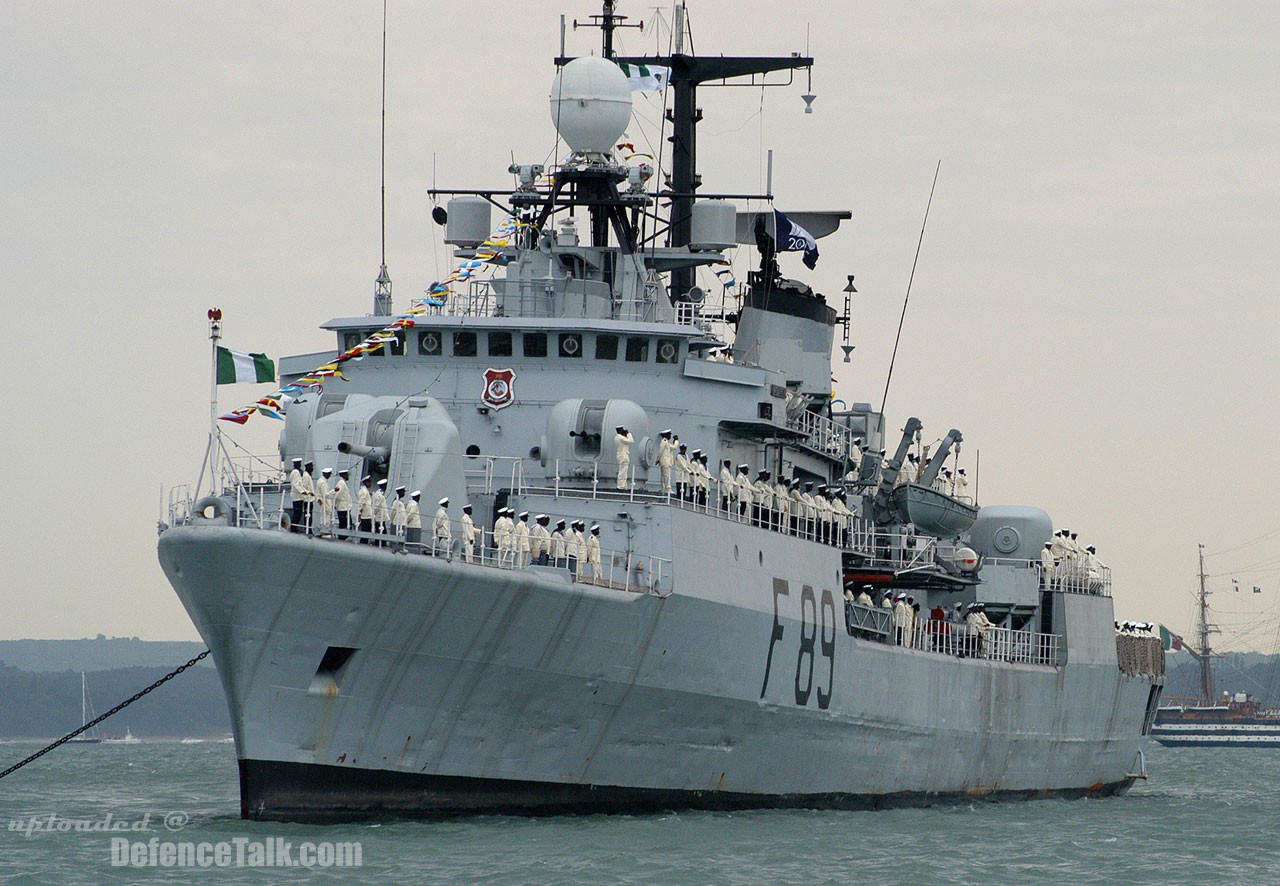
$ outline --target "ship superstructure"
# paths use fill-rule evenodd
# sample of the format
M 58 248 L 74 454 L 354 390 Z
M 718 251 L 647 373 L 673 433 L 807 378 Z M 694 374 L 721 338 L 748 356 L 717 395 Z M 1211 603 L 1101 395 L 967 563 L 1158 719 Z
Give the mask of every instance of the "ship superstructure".
M 851 320 L 805 283 L 783 276 L 777 258 L 799 231 L 820 240 L 850 214 L 738 209 L 733 196 L 701 192 L 694 145 L 696 86 L 703 81 L 808 67 L 808 57 L 613 59 L 611 33 L 620 18 L 604 3 L 604 56 L 560 60 L 550 96 L 553 120 L 568 149 L 554 169 L 513 162 L 516 188 L 443 191 L 445 238 L 462 267 L 498 268 L 491 279 L 457 275 L 405 315 L 353 316 L 325 322 L 334 346 L 281 361 L 281 379 L 303 389 L 286 407 L 278 473 L 254 474 L 225 463 L 215 494 L 193 501 L 178 490 L 160 538 L 160 562 L 215 658 L 232 713 L 245 817 L 331 820 L 358 816 L 772 806 L 876 806 L 953 797 L 1106 794 L 1125 790 L 1141 773 L 1141 751 L 1162 690 L 1163 655 L 1128 653 L 1156 641 L 1114 636 L 1110 573 L 1043 575 L 1039 555 L 1052 530 L 1048 515 L 1033 506 L 979 505 L 947 474 L 964 437 L 955 429 L 918 461 L 922 423 L 912 417 L 894 432 L 869 403 L 834 410 L 829 373 L 836 328 Z M 674 98 L 672 181 L 657 188 L 652 158 L 628 162 L 616 144 L 630 117 L 631 90 L 619 63 L 667 69 Z M 287 474 L 295 459 L 373 490 L 420 492 L 421 532 L 382 518 L 340 526 L 330 499 L 295 509 Z M 724 305 L 696 284 L 698 268 L 721 269 L 740 243 L 757 247 L 760 264 Z M 340 366 L 347 380 L 310 387 L 315 366 Z M 477 537 L 466 545 L 465 503 Z

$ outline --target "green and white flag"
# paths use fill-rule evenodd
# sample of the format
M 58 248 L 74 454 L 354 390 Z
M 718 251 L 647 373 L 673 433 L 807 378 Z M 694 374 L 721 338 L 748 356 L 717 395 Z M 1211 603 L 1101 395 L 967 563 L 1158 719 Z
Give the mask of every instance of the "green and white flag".
M 274 362 L 264 354 L 236 352 L 222 347 L 217 347 L 217 384 L 246 383 L 273 383 L 276 379 Z
M 671 71 L 670 67 L 642 65 L 631 65 L 619 62 L 618 65 L 627 77 L 632 92 L 658 91 L 665 89 L 669 82 Z

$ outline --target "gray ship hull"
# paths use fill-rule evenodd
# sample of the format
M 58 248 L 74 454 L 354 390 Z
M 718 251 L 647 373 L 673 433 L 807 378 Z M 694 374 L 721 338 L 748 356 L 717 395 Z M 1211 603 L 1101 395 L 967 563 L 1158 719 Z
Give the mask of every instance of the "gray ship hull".
M 1124 791 L 1137 770 L 1152 679 L 1125 675 L 1116 666 L 1110 597 L 1077 596 L 1062 601 L 1067 663 L 1059 667 L 955 657 L 895 647 L 847 635 L 839 602 L 840 562 L 835 550 L 781 535 L 746 531 L 706 516 L 671 512 L 677 591 L 666 598 L 576 583 L 554 570 L 503 570 L 276 532 L 204 524 L 168 529 L 160 539 L 160 562 L 214 656 L 231 709 L 241 774 L 242 813 L 255 819 L 328 820 L 376 815 L 423 816 L 478 812 L 538 813 L 768 806 L 857 807 L 932 803 L 954 798 L 1100 794 Z M 730 560 L 701 549 L 734 551 Z

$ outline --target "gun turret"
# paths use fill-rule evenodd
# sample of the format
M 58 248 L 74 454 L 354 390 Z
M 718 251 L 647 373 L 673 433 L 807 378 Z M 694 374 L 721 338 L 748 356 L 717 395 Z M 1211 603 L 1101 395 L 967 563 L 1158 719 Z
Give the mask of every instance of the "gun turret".
M 338 443 L 338 452 L 351 455 L 368 460 L 379 466 L 387 465 L 391 453 L 389 447 L 379 446 L 369 446 L 343 441 Z

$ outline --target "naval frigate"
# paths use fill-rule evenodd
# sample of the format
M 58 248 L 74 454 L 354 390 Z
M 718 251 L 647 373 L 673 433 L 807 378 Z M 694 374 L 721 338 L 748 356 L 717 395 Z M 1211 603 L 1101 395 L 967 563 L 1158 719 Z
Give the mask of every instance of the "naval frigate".
M 956 467 L 962 434 L 953 428 L 931 452 L 921 448 L 923 422 L 912 416 L 896 432 L 870 404 L 834 401 L 829 378 L 838 325 L 847 339 L 851 318 L 802 281 L 782 276 L 778 253 L 803 251 L 807 265 L 849 212 L 775 212 L 771 196 L 702 191 L 695 147 L 698 85 L 810 68 L 813 58 L 704 56 L 618 57 L 612 39 L 623 18 L 604 2 L 601 55 L 556 59 L 550 114 L 565 151 L 553 166 L 513 162 L 514 187 L 432 191 L 457 268 L 403 313 L 392 311 L 387 273 L 377 279 L 374 313 L 324 322 L 333 344 L 280 361 L 280 391 L 223 417 L 239 422 L 258 412 L 283 418 L 278 458 L 265 473 L 223 457 L 211 433 L 209 495 L 198 486 L 172 489 L 158 540 L 161 566 L 212 652 L 231 712 L 245 818 L 330 821 L 363 817 L 770 807 L 878 807 L 962 798 L 1116 795 L 1144 776 L 1142 758 L 1163 685 L 1163 654 L 1114 631 L 1110 573 L 1098 564 L 1041 565 L 1052 521 L 1035 506 L 976 504 Z M 657 82 L 671 100 L 670 159 L 640 156 L 624 142 L 636 75 Z M 758 265 L 740 285 L 726 272 L 740 244 L 758 251 Z

